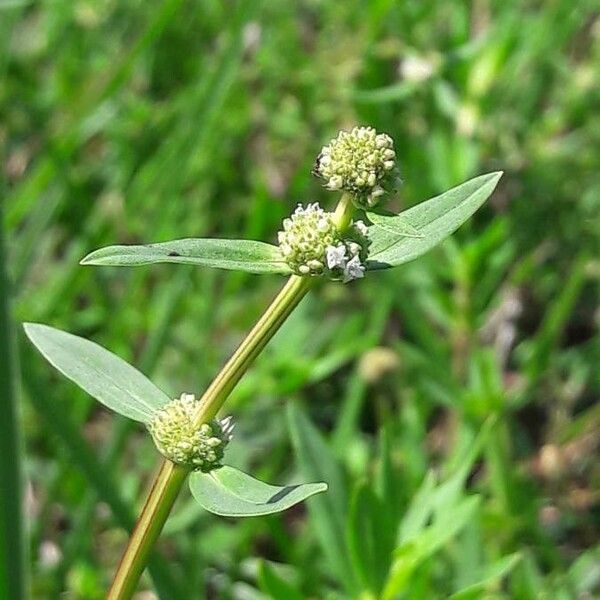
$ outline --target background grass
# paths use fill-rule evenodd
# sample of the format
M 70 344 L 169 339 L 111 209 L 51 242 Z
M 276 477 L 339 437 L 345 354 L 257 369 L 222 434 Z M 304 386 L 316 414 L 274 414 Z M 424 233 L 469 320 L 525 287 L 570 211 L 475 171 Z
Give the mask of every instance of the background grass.
M 600 237 L 600 20 L 594 0 L 328 1 L 49 1 L 0 3 L 1 60 L 6 72 L 0 91 L 0 132 L 6 193 L 3 198 L 16 321 L 41 321 L 96 340 L 140 367 L 170 393 L 201 392 L 282 283 L 282 279 L 168 265 L 128 270 L 79 267 L 79 258 L 103 244 L 159 241 L 188 236 L 243 237 L 272 241 L 282 218 L 300 201 L 333 201 L 308 172 L 321 146 L 341 128 L 368 123 L 394 137 L 404 183 L 391 208 L 407 207 L 477 174 L 499 169 L 506 171 L 493 200 L 449 241 L 419 261 L 349 286 L 322 285 L 300 307 L 234 393 L 228 406 L 238 423 L 230 460 L 256 475 L 279 483 L 324 477 L 331 492 L 281 516 L 239 521 L 206 515 L 183 495 L 159 545 L 163 558 L 140 589 L 159 590 L 164 598 L 283 599 L 308 598 L 591 598 L 599 593 L 598 502 L 600 419 L 599 261 Z M 136 427 L 109 414 L 49 369 L 27 344 L 21 343 L 22 401 L 32 597 L 101 599 L 126 538 L 126 528 L 138 506 L 158 458 L 148 438 Z

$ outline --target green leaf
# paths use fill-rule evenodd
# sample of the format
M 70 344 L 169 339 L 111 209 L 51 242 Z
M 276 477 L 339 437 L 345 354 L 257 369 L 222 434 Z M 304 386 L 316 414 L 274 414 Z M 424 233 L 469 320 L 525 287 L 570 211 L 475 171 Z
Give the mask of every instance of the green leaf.
M 339 580 L 344 582 L 349 591 L 353 593 L 356 587 L 354 572 L 352 568 L 346 536 L 346 529 L 348 505 L 348 494 L 343 471 L 320 433 L 309 420 L 300 407 L 289 403 L 287 415 L 292 442 L 302 474 L 307 477 L 326 481 L 329 486 L 328 494 L 314 499 L 308 507 L 315 532 L 331 566 Z
M 245 517 L 271 514 L 283 511 L 313 495 L 327 490 L 327 483 L 315 483 L 281 486 L 273 486 L 260 481 L 241 471 L 229 466 L 224 466 L 208 473 L 203 473 L 199 471 L 192 473 L 189 479 L 189 487 L 195 499 L 208 511 L 219 515 L 233 517 Z
M 270 564 L 265 561 L 261 561 L 259 566 L 258 575 L 259 588 L 268 595 L 268 597 L 274 600 L 303 600 L 304 596 L 300 592 L 281 576 L 277 572 Z
M 392 234 L 398 236 L 419 238 L 423 238 L 425 236 L 402 215 L 396 215 L 392 213 L 387 214 L 374 212 L 366 212 L 367 216 L 371 223 L 372 223 Z
M 363 481 L 356 485 L 351 501 L 348 522 L 348 547 L 353 566 L 362 587 L 374 596 L 378 596 L 390 566 L 392 554 L 394 535 L 390 536 L 390 529 L 385 505 L 374 492 L 370 482 Z
M 436 489 L 436 482 L 434 473 L 430 471 L 425 476 L 419 488 L 413 497 L 412 501 L 404 514 L 398 534 L 399 541 L 405 542 L 415 537 L 422 532 L 431 516 L 433 509 L 433 500 Z
M 385 228 L 378 223 L 369 228 L 369 234 L 372 240 L 368 268 L 372 270 L 388 268 L 399 265 L 414 259 L 425 253 L 451 234 L 473 214 L 493 192 L 503 172 L 496 172 L 477 177 L 436 197 L 415 206 L 394 217 L 377 217 L 385 221 Z M 398 233 L 405 230 L 407 222 L 420 233 L 422 237 L 407 237 L 405 233 Z
M 24 327 L 26 334 L 41 353 L 55 368 L 107 407 L 124 416 L 145 423 L 151 420 L 155 411 L 172 400 L 141 373 L 122 359 L 95 343 L 85 339 L 42 324 L 25 323 Z
M 44 396 L 43 379 L 37 373 L 36 366 L 29 364 L 28 375 L 23 382 L 30 403 L 67 450 L 69 457 L 69 465 L 75 467 L 85 479 L 90 489 L 94 490 L 100 500 L 110 507 L 116 522 L 127 531 L 132 531 L 135 525 L 135 505 L 122 493 L 122 481 L 117 478 L 115 468 L 100 461 L 95 450 L 82 435 L 81 428 L 66 407 L 61 404 L 48 402 L 48 398 Z M 181 587 L 172 575 L 166 561 L 153 550 L 149 560 L 149 569 L 161 600 L 172 600 L 184 598 Z
M 487 590 L 492 591 L 492 588 L 498 586 L 499 582 L 510 573 L 521 559 L 521 553 L 514 553 L 498 560 L 494 563 L 487 566 L 480 580 L 456 592 L 450 596 L 450 600 L 475 600 L 482 597 L 482 593 Z
M 591 597 L 600 585 L 600 543 L 586 550 L 570 565 L 567 575 L 571 584 L 578 595 L 585 598 L 588 593 Z
M 282 259 L 277 247 L 263 242 L 247 240 L 209 239 L 181 239 L 167 242 L 143 245 L 125 245 L 104 247 L 91 253 L 81 260 L 82 265 L 119 266 L 136 266 L 157 263 L 182 263 L 255 273 L 290 273 L 290 269 Z
M 422 530 L 419 534 L 399 546 L 394 553 L 394 561 L 390 570 L 390 574 L 382 595 L 382 600 L 392 600 L 398 597 L 409 585 L 411 575 L 420 564 L 433 555 L 451 539 L 474 517 L 480 503 L 480 497 L 472 496 L 461 501 L 453 507 L 449 507 L 444 513 L 438 516 L 431 525 Z

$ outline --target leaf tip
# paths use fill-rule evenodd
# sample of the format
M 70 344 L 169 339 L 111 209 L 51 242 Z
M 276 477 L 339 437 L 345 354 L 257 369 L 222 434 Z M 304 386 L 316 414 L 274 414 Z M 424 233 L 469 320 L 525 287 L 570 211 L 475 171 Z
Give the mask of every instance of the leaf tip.
M 40 345 L 46 331 L 52 328 L 47 325 L 41 323 L 25 322 L 23 326 L 24 331 L 27 337 L 30 341 L 36 348 L 40 349 Z
M 493 177 L 494 183 L 497 183 L 501 178 L 504 174 L 504 171 L 500 170 L 498 171 L 497 171 L 490 173 Z
M 27 336 L 31 339 L 33 333 L 34 334 L 37 328 L 38 330 L 42 325 L 38 323 L 28 322 L 24 322 L 22 325 L 25 332 Z
M 84 266 L 97 264 L 94 260 L 94 256 L 96 252 L 95 251 L 88 254 L 79 261 L 79 264 Z

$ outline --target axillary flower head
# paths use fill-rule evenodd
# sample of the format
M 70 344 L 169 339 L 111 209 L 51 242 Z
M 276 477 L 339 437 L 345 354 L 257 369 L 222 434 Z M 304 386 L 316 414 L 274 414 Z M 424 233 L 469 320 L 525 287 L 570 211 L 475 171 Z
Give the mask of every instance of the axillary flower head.
M 369 243 L 366 226 L 361 221 L 353 222 L 342 234 L 335 225 L 332 213 L 324 211 L 317 202 L 304 207 L 300 204 L 291 217 L 283 220 L 283 230 L 278 233 L 279 248 L 282 256 L 292 271 L 299 275 L 326 275 L 335 280 L 350 281 L 364 276 Z
M 373 127 L 355 127 L 350 132 L 342 131 L 327 145 L 322 148 L 312 172 L 326 181 L 325 187 L 330 190 L 342 190 L 352 194 L 354 202 L 358 207 L 368 209 L 377 205 L 387 190 L 388 184 L 392 183 L 396 157 L 392 139 L 386 134 L 378 134 Z
M 189 466 L 204 472 L 220 467 L 225 448 L 232 437 L 233 424 L 230 417 L 220 420 L 215 419 L 198 427 L 194 426 L 194 417 L 198 407 L 198 401 L 193 394 L 184 393 L 179 398 L 175 399 L 156 412 L 148 427 L 157 448 L 165 457 L 173 462 Z

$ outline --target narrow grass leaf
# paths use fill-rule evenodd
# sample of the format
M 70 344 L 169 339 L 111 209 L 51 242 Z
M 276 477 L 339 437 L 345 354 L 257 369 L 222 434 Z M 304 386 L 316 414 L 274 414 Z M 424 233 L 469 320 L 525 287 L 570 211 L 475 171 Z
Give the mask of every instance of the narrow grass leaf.
M 425 253 L 451 234 L 473 214 L 493 192 L 502 173 L 495 172 L 477 177 L 427 201 L 421 203 L 405 211 L 396 217 L 379 217 L 385 221 L 385 229 L 377 223 L 369 228 L 369 235 L 373 242 L 371 247 L 368 268 L 373 270 L 388 268 L 402 264 L 414 259 Z M 398 233 L 404 231 L 406 227 L 405 223 L 410 223 L 423 237 L 411 237 Z
M 450 507 L 418 535 L 396 549 L 394 553 L 394 561 L 382 595 L 382 600 L 392 600 L 398 597 L 409 585 L 411 575 L 422 562 L 432 556 L 459 532 L 474 516 L 480 502 L 480 497 L 473 496 L 463 500 L 454 506 Z
M 523 402 L 523 396 L 527 399 L 547 370 L 556 347 L 572 313 L 587 279 L 587 272 L 589 259 L 586 251 L 581 251 L 571 265 L 568 275 L 565 279 L 560 292 L 546 307 L 541 325 L 532 343 L 532 351 L 524 366 L 524 372 L 528 380 L 524 392 L 516 399 L 517 403 Z
M 303 600 L 304 596 L 294 587 L 277 573 L 275 569 L 270 566 L 266 561 L 261 561 L 258 572 L 258 582 L 261 590 L 267 594 L 270 599 L 277 600 Z
M 591 597 L 596 589 L 596 592 L 600 586 L 600 544 L 597 544 L 581 554 L 568 569 L 568 578 L 577 594 L 585 598 L 588 593 Z
M 502 579 L 510 573 L 521 559 L 521 555 L 517 552 L 500 559 L 487 567 L 485 572 L 481 580 L 462 589 L 449 596 L 451 600 L 474 600 L 482 597 L 486 591 L 492 592 Z
M 349 556 L 346 537 L 346 530 L 348 499 L 347 489 L 342 470 L 322 436 L 298 406 L 290 404 L 287 411 L 288 423 L 294 449 L 299 462 L 300 470 L 306 478 L 326 481 L 329 487 L 328 493 L 313 499 L 308 505 L 313 526 L 330 564 L 340 581 L 344 582 L 350 591 L 356 591 L 354 575 Z
M 378 596 L 389 568 L 393 547 L 393 539 L 390 535 L 389 523 L 386 518 L 385 504 L 374 493 L 369 482 L 360 482 L 355 490 L 351 502 L 348 523 L 348 544 L 351 560 L 359 581 L 363 589 L 369 591 L 373 596 Z
M 195 239 L 191 238 L 146 245 L 125 245 L 104 247 L 93 252 L 82 259 L 81 264 L 86 265 L 113 266 L 136 266 L 157 263 L 173 263 L 188 264 L 255 273 L 291 273 L 288 267 L 282 259 L 277 247 L 263 242 L 248 240 L 208 239 Z
M 22 450 L 19 431 L 15 376 L 16 371 L 12 322 L 10 317 L 9 288 L 5 267 L 3 215 L 0 207 L 0 357 L 0 400 L 2 404 L 2 419 L 0 419 L 0 480 L 2 484 L 0 491 L 0 597 L 21 600 L 27 597 L 27 580 L 25 566 L 25 550 L 22 507 Z
M 237 517 L 246 517 L 273 514 L 284 511 L 298 503 L 313 495 L 327 490 L 327 485 L 323 483 L 315 483 L 280 486 L 276 486 L 264 483 L 239 470 L 229 466 L 224 466 L 208 473 L 197 471 L 192 474 L 189 479 L 189 487 L 195 499 L 208 511 L 222 516 Z
M 413 498 L 411 503 L 403 517 L 399 533 L 399 541 L 406 542 L 420 533 L 426 525 L 430 517 L 433 510 L 432 500 L 436 487 L 435 476 L 433 472 L 429 471 L 424 478 L 422 483 Z
M 156 410 L 170 402 L 170 398 L 136 369 L 122 359 L 95 343 L 75 335 L 41 324 L 28 323 L 24 325 L 26 334 L 41 353 L 55 368 L 107 407 L 123 416 L 146 423 L 151 419 Z

